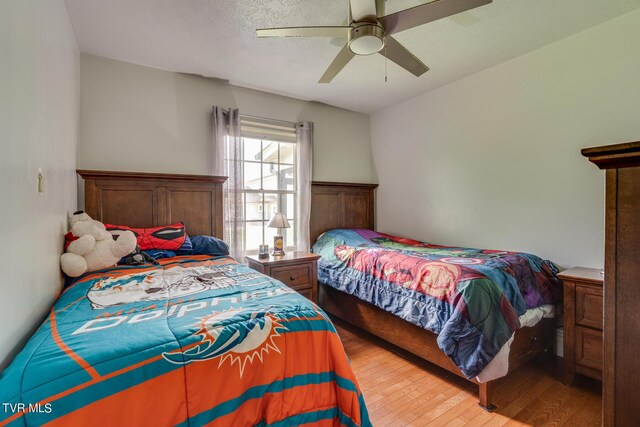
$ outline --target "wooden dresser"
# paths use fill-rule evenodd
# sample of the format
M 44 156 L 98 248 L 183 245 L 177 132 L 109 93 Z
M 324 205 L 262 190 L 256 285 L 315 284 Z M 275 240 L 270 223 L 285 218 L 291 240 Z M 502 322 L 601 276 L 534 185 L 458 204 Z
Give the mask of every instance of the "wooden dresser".
M 603 298 L 603 277 L 599 269 L 577 267 L 561 272 L 558 277 L 562 279 L 564 284 L 564 379 L 566 384 L 572 385 L 576 373 L 602 380 Z
M 264 274 L 282 282 L 288 286 L 312 301 L 317 302 L 318 289 L 317 276 L 317 262 L 319 256 L 311 253 L 303 252 L 289 252 L 282 256 L 271 256 L 265 259 L 261 259 L 256 255 L 247 256 L 246 259 L 249 267 Z
M 640 141 L 628 143 L 585 149 L 581 153 L 599 167 L 606 170 L 605 225 L 605 262 L 603 363 L 603 425 L 607 427 L 612 426 L 632 426 L 639 425 L 640 399 L 637 394 L 640 389 L 640 175 Z

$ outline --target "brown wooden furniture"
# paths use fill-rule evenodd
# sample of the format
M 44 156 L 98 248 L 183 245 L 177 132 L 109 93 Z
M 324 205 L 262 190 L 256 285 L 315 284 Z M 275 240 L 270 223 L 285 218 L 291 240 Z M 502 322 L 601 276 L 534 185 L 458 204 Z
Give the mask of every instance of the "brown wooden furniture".
M 564 383 L 572 385 L 576 373 L 602 380 L 602 340 L 603 318 L 603 278 L 600 269 L 576 267 L 562 272 L 559 276 L 564 282 L 564 298 L 563 302 L 564 310 Z
M 318 303 L 325 311 L 422 358 L 464 378 L 463 374 L 439 348 L 436 342 L 436 334 L 407 322 L 394 315 L 358 298 L 319 283 L 318 292 Z M 374 214 L 373 190 L 378 186 L 374 184 L 361 184 L 312 182 L 311 238 L 314 239 L 327 230 L 338 228 L 365 228 L 372 229 Z M 517 331 L 511 347 L 509 368 L 510 372 L 545 350 L 553 346 L 555 323 L 555 319 L 544 319 L 533 327 L 526 327 Z M 497 380 L 479 384 L 479 404 L 491 412 L 495 407 L 492 403 L 492 391 Z M 477 384 L 477 380 L 470 380 Z
M 193 175 L 78 170 L 84 181 L 84 211 L 94 219 L 106 223 L 136 227 L 150 227 L 167 225 L 183 221 L 189 235 L 209 235 L 221 238 L 223 233 L 222 196 L 222 186 L 227 177 Z
M 251 255 L 246 257 L 249 267 L 257 271 L 280 281 L 312 301 L 316 303 L 318 286 L 317 277 L 317 262 L 319 256 L 311 253 L 303 252 L 289 252 L 282 256 L 275 257 L 271 255 L 265 259 L 261 259 L 256 255 Z
M 378 185 L 371 184 L 326 182 L 312 181 L 312 206 L 310 224 L 310 236 L 312 245 L 320 235 L 327 230 L 339 228 L 353 228 L 374 229 L 374 191 Z
M 638 425 L 638 391 L 640 387 L 640 364 L 638 360 L 640 352 L 640 141 L 615 145 L 583 149 L 582 154 L 602 169 L 606 169 L 605 246 L 604 320 L 603 387 L 603 425 L 608 426 L 625 426 Z

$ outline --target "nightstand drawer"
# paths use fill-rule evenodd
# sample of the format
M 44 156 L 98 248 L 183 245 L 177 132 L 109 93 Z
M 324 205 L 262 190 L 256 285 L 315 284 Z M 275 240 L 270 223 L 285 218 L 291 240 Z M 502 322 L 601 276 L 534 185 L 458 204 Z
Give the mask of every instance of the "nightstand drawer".
M 603 328 L 603 302 L 602 289 L 589 286 L 585 286 L 576 284 L 575 289 L 575 304 L 576 324 L 602 330 Z
M 292 288 L 301 287 L 307 287 L 311 286 L 312 264 L 304 264 L 302 265 L 298 265 L 282 267 L 276 267 L 271 269 L 271 273 L 272 277 L 282 282 L 286 285 Z
M 315 296 L 313 293 L 313 288 L 311 287 L 306 288 L 296 289 L 297 292 L 303 296 L 310 300 L 315 301 Z
M 579 365 L 601 371 L 603 365 L 602 363 L 603 335 L 601 331 L 591 329 L 582 327 L 576 327 L 576 342 L 575 361 L 577 365 Z
M 301 252 L 290 252 L 282 256 L 271 256 L 265 259 L 258 258 L 256 255 L 248 255 L 246 259 L 249 266 L 254 269 L 281 282 L 285 285 L 301 294 L 311 300 L 315 302 L 317 297 L 317 265 L 318 255 L 300 251 Z
M 603 320 L 603 277 L 599 269 L 576 267 L 562 272 L 557 276 L 564 281 L 564 299 L 563 303 L 564 323 L 564 382 L 569 385 L 573 383 L 576 373 L 589 376 L 598 379 L 602 379 L 602 356 L 603 344 L 602 340 Z

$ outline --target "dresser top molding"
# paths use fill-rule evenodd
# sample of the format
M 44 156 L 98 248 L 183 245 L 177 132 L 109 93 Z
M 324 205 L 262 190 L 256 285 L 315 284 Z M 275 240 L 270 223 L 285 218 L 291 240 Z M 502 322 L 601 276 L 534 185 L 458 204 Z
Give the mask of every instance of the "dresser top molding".
M 640 166 L 640 141 L 587 148 L 581 150 L 582 155 L 586 157 L 593 163 L 597 165 L 601 169 L 625 168 L 628 167 Z

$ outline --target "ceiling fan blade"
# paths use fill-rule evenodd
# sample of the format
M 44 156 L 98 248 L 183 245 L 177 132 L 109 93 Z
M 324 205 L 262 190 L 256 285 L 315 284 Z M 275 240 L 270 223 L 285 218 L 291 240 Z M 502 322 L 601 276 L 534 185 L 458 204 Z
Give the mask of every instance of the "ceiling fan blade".
M 376 0 L 350 0 L 350 8 L 353 21 L 358 21 L 364 18 L 369 17 L 377 17 L 376 8 Z
M 409 29 L 468 10 L 488 4 L 493 0 L 435 0 L 435 1 L 401 11 L 379 18 L 379 21 L 385 29 L 385 33 L 388 35 Z
M 256 32 L 258 38 L 275 37 L 338 37 L 347 38 L 351 29 L 349 26 L 318 26 L 316 27 L 287 27 L 277 28 L 257 29 Z
M 385 47 L 379 53 L 386 57 L 408 71 L 417 76 L 419 76 L 430 70 L 428 67 L 401 44 L 391 36 L 385 36 Z
M 331 44 L 338 47 L 342 47 L 344 44 L 344 37 L 335 37 L 331 39 L 330 44 Z M 351 19 L 349 18 L 347 19 L 346 19 L 342 22 L 342 26 L 349 26 Z
M 327 69 L 321 78 L 318 83 L 329 83 L 346 65 L 355 55 L 349 48 L 347 43 L 342 49 Z

